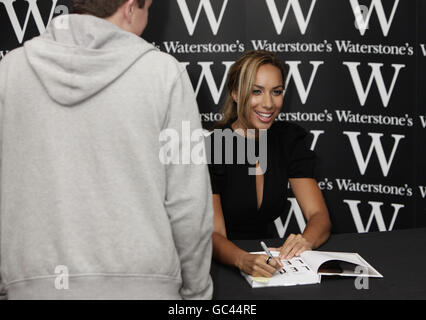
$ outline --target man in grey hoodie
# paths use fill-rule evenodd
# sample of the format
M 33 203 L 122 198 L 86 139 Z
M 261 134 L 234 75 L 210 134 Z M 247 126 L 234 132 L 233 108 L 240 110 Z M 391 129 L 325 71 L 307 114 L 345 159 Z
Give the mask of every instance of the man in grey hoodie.
M 207 166 L 192 164 L 165 164 L 160 161 L 160 133 L 167 128 L 181 132 L 182 123 L 190 124 L 191 131 L 201 128 L 194 92 L 185 69 L 172 57 L 159 51 L 140 37 L 148 21 L 148 11 L 152 0 L 109 0 L 81 1 L 73 0 L 74 10 L 80 13 L 54 19 L 43 35 L 25 43 L 23 47 L 10 52 L 0 64 L 0 290 L 10 299 L 209 299 L 212 295 L 212 282 L 209 274 L 211 261 L 211 236 L 213 229 L 212 199 Z

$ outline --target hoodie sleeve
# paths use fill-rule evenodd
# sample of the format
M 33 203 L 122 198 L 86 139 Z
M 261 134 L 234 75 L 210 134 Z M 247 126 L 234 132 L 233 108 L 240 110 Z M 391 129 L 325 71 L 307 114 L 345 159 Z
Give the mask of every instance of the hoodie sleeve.
M 183 141 L 187 135 L 183 133 L 183 127 L 190 128 L 190 133 L 202 132 L 199 114 L 194 92 L 186 70 L 183 70 L 173 85 L 169 99 L 169 106 L 163 129 L 178 132 L 180 138 L 173 148 L 179 156 L 179 163 L 174 161 L 170 164 L 166 164 L 166 173 L 167 185 L 165 205 L 171 225 L 175 244 L 181 262 L 181 273 L 183 282 L 180 292 L 183 299 L 211 299 L 213 289 L 210 271 L 212 252 L 213 215 L 212 202 L 212 194 L 207 166 L 205 160 L 205 149 L 204 136 L 200 135 L 199 142 Z M 188 162 L 182 159 L 186 155 L 191 159 L 188 153 L 188 142 L 191 146 L 190 151 L 198 147 L 199 153 L 204 160 L 204 164 L 196 164 L 197 160 Z
M 2 159 L 3 129 L 4 96 L 5 92 L 6 67 L 6 62 L 4 58 L 0 63 L 0 249 L 1 247 L 1 225 L 2 221 L 1 202 L 1 187 L 2 177 L 1 175 Z M 0 300 L 5 299 L 6 295 L 5 286 L 3 282 L 2 276 L 1 261 L 2 261 L 1 250 L 0 251 Z

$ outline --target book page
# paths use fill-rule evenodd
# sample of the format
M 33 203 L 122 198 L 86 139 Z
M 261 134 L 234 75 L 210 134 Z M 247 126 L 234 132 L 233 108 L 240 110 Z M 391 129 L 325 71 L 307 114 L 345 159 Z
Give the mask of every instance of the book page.
M 361 276 L 378 277 L 383 277 L 376 270 L 356 253 L 329 252 L 319 251 L 306 251 L 301 254 L 301 256 L 314 271 L 323 275 Z M 337 262 L 337 264 L 329 265 L 324 265 L 326 270 L 322 270 L 321 267 L 325 262 Z M 338 267 L 338 271 L 336 267 Z
M 254 277 L 243 274 L 243 275 L 247 280 L 254 288 L 261 287 L 288 286 L 301 285 L 319 283 L 320 281 L 320 276 L 310 268 L 310 266 L 300 257 L 296 257 L 289 260 L 281 260 L 283 267 L 283 275 L 277 272 L 270 278 Z M 271 252 L 275 258 L 279 256 L 279 252 Z M 252 254 L 264 254 L 264 252 L 252 252 Z

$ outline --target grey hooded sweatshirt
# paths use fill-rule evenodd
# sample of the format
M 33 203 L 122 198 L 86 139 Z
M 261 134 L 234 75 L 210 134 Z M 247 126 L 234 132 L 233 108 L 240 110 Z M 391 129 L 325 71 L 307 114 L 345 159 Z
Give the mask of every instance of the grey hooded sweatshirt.
M 108 21 L 87 15 L 72 15 L 54 19 L 44 34 L 25 43 L 24 47 L 10 52 L 0 64 L 0 284 L 9 299 L 208 299 L 212 296 L 212 282 L 209 274 L 212 254 L 211 241 L 213 218 L 211 191 L 207 166 L 192 164 L 163 164 L 159 159 L 161 147 L 159 136 L 163 129 L 171 129 L 180 134 L 183 121 L 190 123 L 192 131 L 201 128 L 194 92 L 185 69 L 171 56 L 163 53 L 137 36 L 122 30 Z

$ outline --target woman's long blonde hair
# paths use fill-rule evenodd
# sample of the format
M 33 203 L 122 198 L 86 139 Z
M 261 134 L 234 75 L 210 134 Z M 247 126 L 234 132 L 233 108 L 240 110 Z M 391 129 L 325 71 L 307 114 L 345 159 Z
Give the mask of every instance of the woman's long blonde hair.
M 222 109 L 223 119 L 218 123 L 216 127 L 222 127 L 225 125 L 238 119 L 240 124 L 245 128 L 250 129 L 254 129 L 253 125 L 249 122 L 251 104 L 250 106 L 250 100 L 257 73 L 259 69 L 262 65 L 270 64 L 278 68 L 281 72 L 284 86 L 286 79 L 286 72 L 282 61 L 272 52 L 261 50 L 253 50 L 245 53 L 234 63 L 229 72 L 227 78 L 227 94 L 225 103 Z M 238 98 L 236 103 L 233 97 L 234 92 Z

